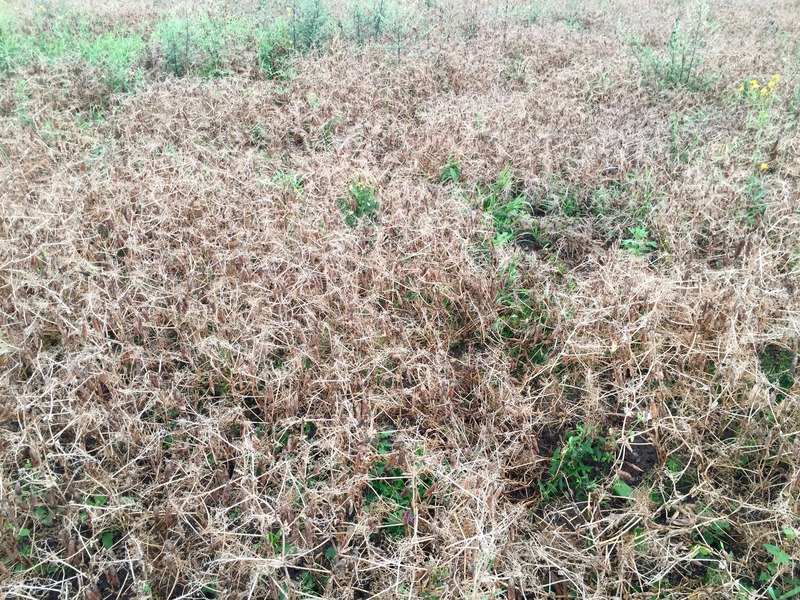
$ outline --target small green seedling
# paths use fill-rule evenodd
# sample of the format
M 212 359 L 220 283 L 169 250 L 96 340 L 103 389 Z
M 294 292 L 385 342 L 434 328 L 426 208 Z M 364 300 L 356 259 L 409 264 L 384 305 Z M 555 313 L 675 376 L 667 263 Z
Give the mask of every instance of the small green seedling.
M 459 161 L 451 156 L 450 156 L 445 164 L 440 168 L 440 180 L 442 184 L 450 182 L 456 184 L 458 184 L 461 178 L 461 166 Z
M 787 578 L 784 574 L 791 574 L 794 560 L 791 555 L 778 546 L 770 544 L 764 544 L 764 548 L 771 555 L 771 560 L 766 565 L 766 570 L 761 573 L 759 581 L 766 586 L 766 592 L 771 600 L 786 600 L 800 595 L 800 580 Z M 792 537 L 786 535 L 789 540 L 794 538 L 794 531 L 790 529 Z
M 646 227 L 639 225 L 639 226 L 627 228 L 632 237 L 623 240 L 622 243 L 623 248 L 637 256 L 642 256 L 657 249 L 657 243 L 649 239 L 649 233 Z
M 390 465 L 389 460 L 379 460 L 371 471 L 368 487 L 365 493 L 365 502 L 367 506 L 375 505 L 380 501 L 392 508 L 384 518 L 382 525 L 387 534 L 397 539 L 404 536 L 408 527 L 413 525 L 412 501 L 414 497 L 414 491 L 411 482 L 411 478 L 402 468 Z M 391 437 L 394 431 L 379 432 L 374 444 L 379 455 L 387 455 L 394 449 Z M 434 482 L 430 475 L 422 475 L 417 482 L 417 497 L 422 498 Z
M 345 223 L 350 227 L 355 226 L 360 219 L 374 220 L 376 214 L 380 207 L 378 200 L 378 194 L 376 189 L 364 182 L 360 181 L 351 185 L 347 197 L 340 202 L 339 207 L 345 218 Z
M 495 231 L 494 244 L 499 246 L 513 242 L 516 236 L 518 223 L 523 216 L 529 212 L 529 200 L 524 196 L 513 193 L 517 182 L 510 167 L 506 166 L 498 175 L 495 180 L 486 187 L 478 187 L 478 194 L 484 212 L 491 216 Z
M 569 434 L 564 444 L 556 450 L 551 460 L 550 477 L 548 481 L 540 481 L 540 487 L 543 503 L 562 496 L 571 497 L 576 501 L 585 501 L 593 490 L 597 489 L 610 464 L 614 462 L 614 453 L 608 449 L 608 440 L 599 434 L 598 427 L 579 425 Z M 620 488 L 622 492 L 627 491 Z

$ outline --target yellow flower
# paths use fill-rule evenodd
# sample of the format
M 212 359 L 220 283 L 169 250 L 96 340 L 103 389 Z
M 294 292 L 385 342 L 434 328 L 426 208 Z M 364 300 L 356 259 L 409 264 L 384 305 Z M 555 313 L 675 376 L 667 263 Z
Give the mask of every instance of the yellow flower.
M 770 166 L 766 163 L 762 163 L 760 166 L 760 169 L 763 171 L 768 169 L 769 167 Z
M 773 87 L 776 85 L 776 81 L 773 80 L 768 83 L 768 87 L 772 88 Z
M 780 75 L 778 74 L 773 74 L 772 79 L 776 80 L 776 81 L 780 79 Z
M 751 80 L 750 83 L 752 87 L 758 87 L 758 83 L 757 80 L 753 79 L 755 80 Z
M 768 89 L 766 88 L 762 88 L 761 91 L 762 96 L 763 94 L 767 94 L 768 93 Z
M 739 92 L 744 92 L 744 86 L 740 86 L 738 89 Z

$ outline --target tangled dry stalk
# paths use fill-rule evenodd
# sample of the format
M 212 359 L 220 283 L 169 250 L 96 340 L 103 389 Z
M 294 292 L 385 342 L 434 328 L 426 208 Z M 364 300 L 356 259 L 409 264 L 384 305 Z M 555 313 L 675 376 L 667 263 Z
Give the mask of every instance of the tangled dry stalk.
M 429 32 L 403 45 L 357 47 L 337 36 L 320 51 L 292 57 L 291 79 L 259 78 L 248 54 L 223 78 L 152 76 L 136 91 L 108 96 L 90 71 L 64 61 L 10 73 L 0 87 L 0 583 L 7 598 L 523 598 L 763 598 L 789 593 L 800 578 L 800 406 L 796 372 L 800 329 L 800 176 L 798 24 L 793 1 L 775 2 L 762 14 L 747 1 L 720 4 L 703 66 L 720 77 L 703 90 L 658 90 L 646 84 L 620 30 L 619 16 L 649 44 L 663 43 L 680 8 L 671 1 L 558 3 L 533 24 L 520 19 L 516 3 L 432 3 Z M 585 495 L 551 489 L 553 458 L 579 426 L 598 432 L 609 463 L 586 471 L 593 482 Z M 514 178 L 498 195 L 525 197 L 529 208 L 515 225 L 516 243 L 493 243 L 497 229 L 480 198 L 506 165 Z M 782 82 L 760 134 L 753 133 L 753 106 L 737 96 L 738 82 L 778 72 Z M 349 227 L 341 210 L 356 182 L 376 191 L 379 211 Z M 155 18 L 152 6 L 105 6 L 99 22 Z M 457 163 L 458 181 L 442 181 L 441 168 Z

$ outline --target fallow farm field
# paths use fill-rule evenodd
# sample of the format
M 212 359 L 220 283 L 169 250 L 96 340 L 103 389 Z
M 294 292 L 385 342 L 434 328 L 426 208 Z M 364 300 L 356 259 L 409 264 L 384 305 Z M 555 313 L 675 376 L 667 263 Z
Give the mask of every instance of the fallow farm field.
M 0 595 L 13 600 L 390 599 L 800 599 L 800 5 L 794 0 L 248 0 L 144 1 L 0 0 Z

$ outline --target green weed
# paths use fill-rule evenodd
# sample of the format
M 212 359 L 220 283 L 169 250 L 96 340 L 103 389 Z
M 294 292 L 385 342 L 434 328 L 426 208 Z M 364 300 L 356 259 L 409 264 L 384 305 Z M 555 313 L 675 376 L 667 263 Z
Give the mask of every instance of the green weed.
M 458 184 L 461 178 L 461 166 L 459 161 L 452 156 L 449 156 L 446 163 L 440 168 L 440 181 L 442 184 L 451 183 Z
M 550 14 L 551 10 L 550 2 L 532 2 L 517 8 L 517 16 L 529 25 L 533 25 L 541 22 Z
M 670 115 L 670 154 L 676 161 L 686 164 L 692 164 L 703 144 L 703 136 L 701 126 L 707 117 L 706 111 L 698 111 L 693 114 L 676 114 Z
M 797 365 L 797 354 L 795 350 L 784 348 L 770 343 L 765 349 L 760 357 L 761 368 L 769 381 L 775 388 L 778 392 L 779 399 L 783 397 L 787 391 L 791 389 L 794 385 L 794 378 Z
M 565 12 L 563 16 L 563 19 L 568 29 L 578 32 L 582 31 L 585 27 L 584 22 L 585 18 L 583 8 L 580 3 L 580 0 L 567 0 Z
M 214 77 L 224 75 L 229 62 L 233 60 L 238 50 L 248 47 L 256 39 L 251 21 L 202 14 L 193 18 L 171 18 L 161 21 L 156 27 L 151 38 L 154 44 L 161 49 L 164 59 L 161 67 L 177 77 L 186 76 L 190 71 L 204 77 Z
M 404 536 L 409 526 L 413 527 L 414 519 L 412 503 L 415 499 L 412 478 L 398 466 L 390 466 L 389 460 L 379 460 L 371 471 L 367 489 L 364 496 L 366 507 L 374 506 L 380 503 L 389 508 L 382 521 L 383 530 L 392 537 L 399 538 Z M 379 433 L 374 444 L 379 455 L 388 455 L 392 450 L 393 446 L 391 438 L 395 431 L 385 431 Z M 433 478 L 429 475 L 423 475 L 417 479 L 416 488 L 416 498 L 422 498 L 433 484 Z
M 24 36 L 21 32 L 20 25 L 15 18 L 11 15 L 0 13 L 0 76 L 5 76 L 17 68 L 24 62 L 29 51 L 30 42 Z
M 134 71 L 134 66 L 141 56 L 144 48 L 144 42 L 140 36 L 121 31 L 104 33 L 89 43 L 83 51 L 83 55 L 89 64 L 97 66 L 101 71 L 104 85 L 113 93 L 131 91 L 139 75 Z
M 344 199 L 340 202 L 339 207 L 345 218 L 345 222 L 349 227 L 353 227 L 362 219 L 373 221 L 380 207 L 378 200 L 378 195 L 377 190 L 365 182 L 360 181 L 352 184 L 348 192 L 348 197 Z
M 10 16 L 0 16 L 0 75 L 36 62 L 50 62 L 68 58 L 75 58 L 98 70 L 103 83 L 112 93 L 131 90 L 138 76 L 134 68 L 143 53 L 144 43 L 141 35 L 122 26 L 102 33 L 95 33 L 93 23 L 81 15 L 66 15 L 49 22 L 38 21 L 24 28 Z
M 301 174 L 291 172 L 277 171 L 272 181 L 277 187 L 285 191 L 289 192 L 296 197 L 300 197 L 303 193 L 305 180 Z M 276 365 L 276 368 L 280 368 L 280 365 Z
M 644 45 L 639 38 L 634 35 L 629 36 L 629 45 L 633 54 L 641 68 L 646 82 L 658 89 L 669 89 L 686 88 L 694 90 L 702 89 L 708 86 L 710 79 L 704 75 L 701 66 L 701 52 L 712 29 L 708 5 L 704 3 L 697 6 L 696 13 L 684 19 L 677 18 L 666 46 L 666 53 L 659 53 Z
M 694 544 L 693 551 L 696 557 L 705 558 L 710 557 L 717 553 L 726 554 L 726 545 L 730 545 L 731 541 L 731 526 L 727 521 L 716 514 L 711 508 L 707 507 L 699 506 L 697 511 L 698 517 L 698 522 L 693 537 Z
M 380 0 L 374 1 L 356 0 L 349 6 L 350 20 L 350 35 L 358 45 L 362 45 L 369 41 L 378 41 L 385 35 L 390 19 L 389 8 L 390 0 Z
M 650 239 L 650 234 L 646 227 L 642 225 L 628 228 L 629 233 L 632 237 L 622 240 L 622 247 L 626 250 L 637 256 L 641 256 L 656 250 L 658 246 L 656 242 Z
M 332 35 L 333 26 L 328 3 L 322 0 L 293 0 L 287 4 L 286 12 L 288 19 L 288 30 L 293 50 L 302 52 L 320 48 Z
M 257 58 L 259 67 L 267 78 L 284 80 L 290 79 L 292 75 L 290 57 L 293 47 L 289 17 L 282 16 L 273 20 L 263 31 L 259 37 L 259 49 Z
M 496 179 L 487 186 L 479 185 L 477 191 L 477 195 L 483 211 L 491 217 L 495 231 L 494 241 L 495 245 L 502 245 L 514 241 L 516 236 L 517 226 L 522 216 L 529 212 L 529 203 L 526 196 L 515 194 L 516 183 L 510 166 L 505 166 Z
M 786 539 L 780 545 L 764 544 L 764 549 L 768 552 L 769 560 L 765 564 L 765 570 L 760 573 L 759 582 L 771 600 L 786 600 L 800 595 L 800 579 L 794 577 L 796 560 L 784 549 L 787 545 L 795 540 L 797 536 L 793 529 L 786 527 L 783 532 Z
M 533 290 L 523 288 L 518 283 L 520 276 L 517 269 L 518 265 L 516 259 L 510 262 L 500 276 L 505 279 L 505 283 L 495 302 L 498 312 L 498 316 L 492 327 L 504 341 L 515 340 L 508 350 L 508 355 L 516 360 L 524 359 L 535 364 L 543 364 L 552 350 L 548 335 L 550 328 L 547 306 L 536 297 Z
M 337 115 L 329 120 L 323 125 L 322 136 L 322 143 L 325 149 L 330 149 L 332 144 L 333 134 L 338 124 L 342 122 L 342 117 Z
M 548 480 L 539 482 L 543 503 L 547 503 L 560 497 L 567 497 L 577 501 L 587 501 L 589 493 L 598 488 L 615 456 L 608 440 L 599 434 L 597 427 L 580 425 L 568 434 L 565 443 L 556 450 L 551 460 Z
M 743 196 L 745 203 L 738 217 L 740 221 L 748 228 L 753 229 L 763 221 L 768 203 L 766 202 L 767 192 L 763 183 L 763 177 L 759 174 L 752 174 L 748 176 L 744 189 Z

